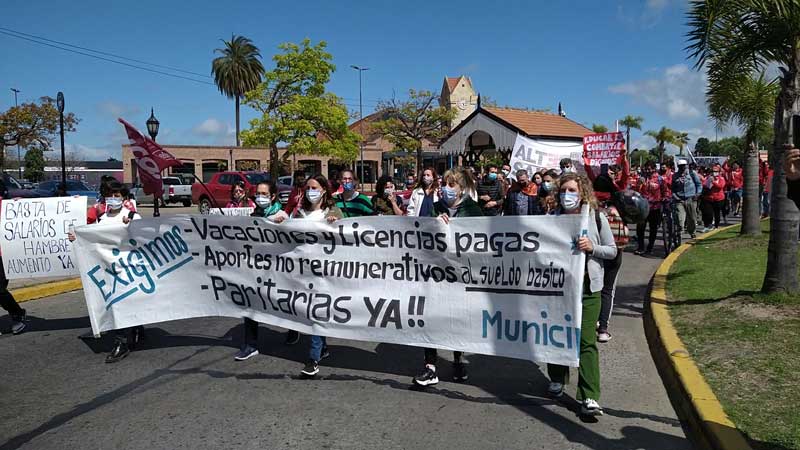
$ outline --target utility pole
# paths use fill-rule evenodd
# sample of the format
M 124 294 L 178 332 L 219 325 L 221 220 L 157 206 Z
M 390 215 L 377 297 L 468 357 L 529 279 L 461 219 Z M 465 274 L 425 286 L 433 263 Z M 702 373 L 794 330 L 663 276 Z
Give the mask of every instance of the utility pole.
M 365 137 L 363 131 L 363 114 L 362 91 L 362 72 L 370 69 L 369 68 L 356 66 L 357 65 L 351 65 L 351 69 L 352 68 L 358 71 L 359 75 L 359 109 L 360 133 L 362 137 L 360 144 L 360 160 L 361 170 L 360 179 L 361 183 L 365 183 L 364 172 L 364 141 Z
M 19 142 L 17 142 L 18 164 L 18 177 L 21 181 L 22 177 L 21 165 L 22 163 L 21 158 L 21 154 Z M 18 107 L 18 101 L 17 96 L 19 92 L 22 92 L 20 90 L 13 88 L 10 89 L 14 92 L 15 103 L 15 107 Z

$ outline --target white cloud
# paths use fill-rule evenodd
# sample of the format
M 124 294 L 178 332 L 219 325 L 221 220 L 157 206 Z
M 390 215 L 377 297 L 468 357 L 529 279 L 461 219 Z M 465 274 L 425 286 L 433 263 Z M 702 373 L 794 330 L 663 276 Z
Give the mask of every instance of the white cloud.
M 137 106 L 126 105 L 109 100 L 101 102 L 96 105 L 97 110 L 101 113 L 117 118 L 121 117 L 124 118 L 138 115 L 142 110 Z
M 660 22 L 664 12 L 669 6 L 672 0 L 646 0 L 644 4 L 627 1 L 620 2 L 617 6 L 617 19 L 631 27 L 645 29 L 652 28 Z
M 631 96 L 635 102 L 643 103 L 661 112 L 666 113 L 671 119 L 692 119 L 705 116 L 705 97 L 706 77 L 705 73 L 692 70 L 685 64 L 677 64 L 667 68 L 656 78 L 629 82 L 609 87 L 611 93 Z
M 203 136 L 217 136 L 229 134 L 232 132 L 232 127 L 229 125 L 215 118 L 209 118 L 193 128 L 192 131 L 197 134 Z
M 67 157 L 87 161 L 106 161 L 109 157 L 113 157 L 121 161 L 121 148 L 105 148 L 88 146 L 83 144 L 73 144 L 67 143 L 65 146 L 65 153 Z M 60 151 L 45 152 L 45 158 L 49 160 L 56 160 L 60 161 Z

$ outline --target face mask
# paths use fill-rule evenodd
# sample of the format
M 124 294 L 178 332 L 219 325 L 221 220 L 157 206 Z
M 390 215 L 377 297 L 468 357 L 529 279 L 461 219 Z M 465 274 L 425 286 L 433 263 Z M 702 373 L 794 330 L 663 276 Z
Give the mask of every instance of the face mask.
M 578 194 L 576 193 L 565 192 L 560 194 L 560 198 L 562 207 L 567 211 L 571 211 L 577 208 L 580 204 L 580 199 Z
M 314 190 L 310 189 L 306 191 L 306 198 L 313 204 L 317 203 L 321 198 L 322 196 L 322 192 L 318 190 Z
M 352 192 L 355 188 L 355 184 L 352 182 L 347 182 L 342 184 L 344 192 L 345 191 Z
M 504 169 L 503 168 L 502 173 L 507 176 L 510 174 L 510 170 L 506 169 Z
M 444 186 L 442 189 L 442 193 L 443 199 L 448 205 L 452 205 L 456 201 L 459 196 L 458 190 L 448 187 L 450 186 Z
M 433 177 L 429 176 L 425 176 L 424 178 L 423 176 L 423 183 L 425 186 L 429 186 L 431 185 L 433 181 Z
M 234 195 L 234 199 L 238 200 L 242 200 L 245 196 L 245 194 L 243 193 L 235 193 Z
M 719 172 L 713 172 L 713 176 L 717 177 L 719 176 Z
M 387 197 L 391 197 L 394 193 L 395 191 L 394 189 L 387 188 L 384 192 Z
M 528 184 L 528 180 L 520 180 L 519 182 L 522 186 L 526 186 Z
M 493 181 L 497 179 L 497 173 L 489 173 L 488 176 L 487 176 L 490 181 Z
M 113 210 L 117 210 L 121 209 L 123 202 L 121 198 L 109 197 L 107 198 L 106 199 L 106 205 L 109 209 Z
M 554 183 L 546 181 L 542 183 L 542 187 L 545 192 L 550 191 L 552 188 Z
M 414 181 L 409 179 L 408 181 L 407 179 L 406 185 L 409 186 L 413 186 L 415 184 Z
M 567 167 L 563 169 L 562 172 L 566 174 L 573 173 L 575 172 L 575 169 L 571 167 Z
M 257 206 L 263 209 L 265 209 L 269 207 L 271 203 L 271 199 L 268 196 L 264 195 L 257 195 L 255 198 L 255 202 Z

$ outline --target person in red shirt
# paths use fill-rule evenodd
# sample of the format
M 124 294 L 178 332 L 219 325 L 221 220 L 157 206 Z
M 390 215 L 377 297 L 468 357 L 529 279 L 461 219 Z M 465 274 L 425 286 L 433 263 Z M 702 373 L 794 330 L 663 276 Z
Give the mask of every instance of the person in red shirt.
M 770 193 L 773 175 L 773 170 L 767 161 L 762 161 L 760 165 L 759 174 L 759 178 L 761 206 L 761 217 L 764 218 L 769 217 L 770 211 Z
M 703 204 L 702 211 L 704 226 L 703 232 L 708 232 L 720 226 L 721 215 L 725 200 L 725 190 L 726 182 L 719 164 L 712 165 L 712 172 L 703 182 L 703 196 L 702 194 Z M 713 228 L 712 225 L 712 217 L 713 219 Z
M 305 188 L 306 176 L 304 172 L 300 170 L 294 171 L 293 180 L 293 187 L 286 204 L 283 209 L 287 216 L 292 216 L 293 214 L 299 207 L 305 194 Z
M 650 208 L 646 222 L 637 224 L 637 239 L 638 247 L 634 254 L 640 255 L 643 254 L 651 254 L 661 221 L 661 209 L 663 201 L 670 198 L 666 196 L 666 183 L 661 176 L 657 173 L 653 162 L 649 162 L 645 164 L 642 176 L 636 185 L 635 190 L 648 200 Z M 649 225 L 648 247 L 645 250 L 644 241 L 645 229 Z
M 734 162 L 728 174 L 728 179 L 725 181 L 730 183 L 730 193 L 731 209 L 735 218 L 740 215 L 741 202 L 743 197 L 743 171 L 737 162 Z

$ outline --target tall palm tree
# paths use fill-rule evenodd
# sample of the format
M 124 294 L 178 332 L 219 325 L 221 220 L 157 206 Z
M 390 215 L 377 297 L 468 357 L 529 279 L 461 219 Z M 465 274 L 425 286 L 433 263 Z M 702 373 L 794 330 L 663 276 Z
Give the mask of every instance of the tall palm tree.
M 606 133 L 608 132 L 608 128 L 604 125 L 600 124 L 593 124 L 592 127 L 592 131 L 595 133 Z
M 688 133 L 684 132 L 678 132 L 675 136 L 675 143 L 679 148 L 679 155 L 683 157 L 684 149 L 688 144 L 690 140 Z
M 247 37 L 232 35 L 230 42 L 222 40 L 225 47 L 216 49 L 214 52 L 222 55 L 212 60 L 212 73 L 216 84 L 221 93 L 230 98 L 235 98 L 236 118 L 236 146 L 240 146 L 240 99 L 247 92 L 254 89 L 261 81 L 264 68 L 260 60 L 260 51 Z
M 659 158 L 659 163 L 663 164 L 666 144 L 670 144 L 677 145 L 676 136 L 678 133 L 675 131 L 666 127 L 662 127 L 659 131 L 654 131 L 652 130 L 645 132 L 645 135 L 652 137 L 657 143 Z
M 730 122 L 735 122 L 745 133 L 744 187 L 742 234 L 757 235 L 761 233 L 759 209 L 759 191 L 758 178 L 759 162 L 756 139 L 760 135 L 766 134 L 774 120 L 774 109 L 778 86 L 774 81 L 766 81 L 764 72 L 757 77 L 739 73 L 728 75 L 725 68 L 719 66 L 712 60 L 709 64 L 709 83 L 706 95 L 710 117 L 716 121 L 718 128 Z
M 695 68 L 700 69 L 708 62 L 714 62 L 723 77 L 739 73 L 749 74 L 762 72 L 769 64 L 778 65 L 781 74 L 779 78 L 780 91 L 776 97 L 773 127 L 774 139 L 771 159 L 774 175 L 771 189 L 772 201 L 767 267 L 762 288 L 763 292 L 799 292 L 797 257 L 798 245 L 797 233 L 800 216 L 791 201 L 786 198 L 787 187 L 782 164 L 785 144 L 790 144 L 790 129 L 792 116 L 800 112 L 800 52 L 797 47 L 800 40 L 800 0 L 738 0 L 712 1 L 692 0 L 687 14 L 689 30 L 687 34 L 689 57 L 695 60 Z
M 630 133 L 631 128 L 641 130 L 642 125 L 644 118 L 640 116 L 635 116 L 627 115 L 619 121 L 620 126 L 626 127 L 626 145 L 628 146 L 628 150 L 632 153 Z

